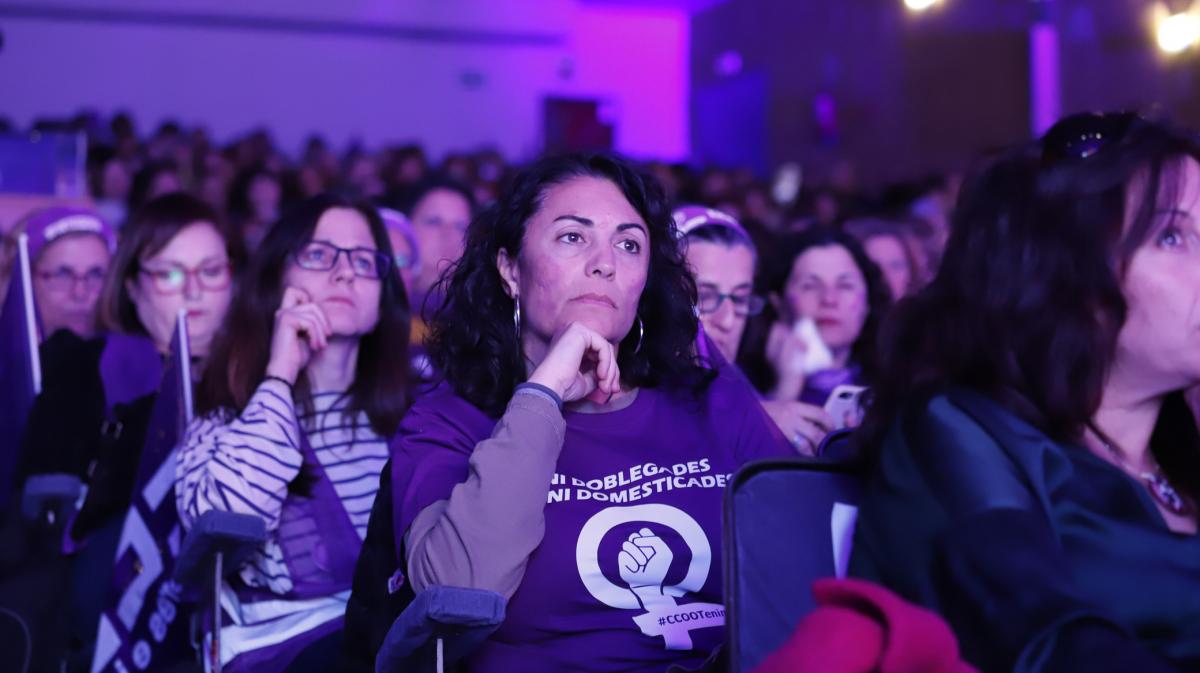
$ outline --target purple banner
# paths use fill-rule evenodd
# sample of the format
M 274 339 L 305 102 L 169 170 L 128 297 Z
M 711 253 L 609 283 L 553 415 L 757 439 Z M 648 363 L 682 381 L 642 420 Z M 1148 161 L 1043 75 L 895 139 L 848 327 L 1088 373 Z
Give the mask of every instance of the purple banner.
M 18 237 L 18 255 L 0 314 L 0 392 L 0 509 L 9 503 L 19 459 L 19 452 L 28 415 L 41 385 L 41 378 L 35 308 L 33 302 L 31 265 L 28 253 L 28 238 L 23 234 Z
M 156 670 L 167 664 L 194 658 L 187 628 L 192 605 L 184 599 L 182 588 L 171 579 L 183 534 L 176 512 L 174 490 L 176 448 L 182 440 L 192 413 L 192 385 L 185 316 L 181 315 L 177 321 L 175 336 L 154 407 L 139 465 L 134 494 L 118 544 L 113 576 L 115 601 L 101 616 L 92 668 L 92 673 Z

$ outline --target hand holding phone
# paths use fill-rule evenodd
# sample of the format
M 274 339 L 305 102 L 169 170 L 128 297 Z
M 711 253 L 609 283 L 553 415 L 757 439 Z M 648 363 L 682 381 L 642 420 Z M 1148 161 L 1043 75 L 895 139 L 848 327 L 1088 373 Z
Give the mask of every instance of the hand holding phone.
M 824 405 L 825 410 L 833 420 L 836 430 L 855 427 L 861 423 L 864 411 L 862 407 L 863 398 L 868 388 L 851 385 L 839 385 L 833 391 Z

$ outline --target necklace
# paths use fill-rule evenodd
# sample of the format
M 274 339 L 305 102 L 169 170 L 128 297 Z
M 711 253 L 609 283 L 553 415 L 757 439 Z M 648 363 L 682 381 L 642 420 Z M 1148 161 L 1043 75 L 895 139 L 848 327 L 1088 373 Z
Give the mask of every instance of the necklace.
M 1113 445 L 1102 437 L 1097 436 L 1100 442 L 1124 471 L 1143 480 L 1148 487 L 1151 494 L 1157 502 L 1169 511 L 1178 516 L 1188 516 L 1191 510 L 1190 503 L 1173 487 L 1155 461 L 1151 471 L 1140 470 L 1130 465 Z

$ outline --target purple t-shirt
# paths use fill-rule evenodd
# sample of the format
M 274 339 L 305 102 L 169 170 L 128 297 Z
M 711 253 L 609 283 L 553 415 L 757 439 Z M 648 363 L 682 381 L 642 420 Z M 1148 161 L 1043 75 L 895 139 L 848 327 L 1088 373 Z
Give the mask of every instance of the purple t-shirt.
M 545 671 L 663 671 L 672 663 L 699 664 L 725 639 L 721 557 L 722 495 L 732 473 L 747 460 L 793 454 L 788 444 L 762 410 L 751 387 L 737 371 L 725 365 L 702 397 L 643 388 L 628 408 L 601 414 L 567 412 L 565 441 L 547 498 L 544 540 L 529 558 L 522 583 L 508 604 L 506 622 L 470 661 L 471 672 Z M 432 502 L 448 498 L 453 487 L 467 478 L 468 458 L 475 444 L 490 436 L 496 422 L 443 386 L 419 399 L 407 416 L 392 454 L 397 469 L 397 537 L 402 536 L 417 514 Z

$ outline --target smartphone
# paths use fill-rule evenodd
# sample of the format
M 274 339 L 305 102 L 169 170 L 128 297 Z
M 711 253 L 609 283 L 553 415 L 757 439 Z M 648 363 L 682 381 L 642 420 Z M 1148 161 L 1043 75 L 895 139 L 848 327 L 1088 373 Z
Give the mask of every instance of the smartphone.
M 826 412 L 833 418 L 835 425 L 834 429 L 839 430 L 847 427 L 846 422 L 847 415 L 853 419 L 861 419 L 863 397 L 867 390 L 865 387 L 850 385 L 839 385 L 833 391 L 824 405 Z

